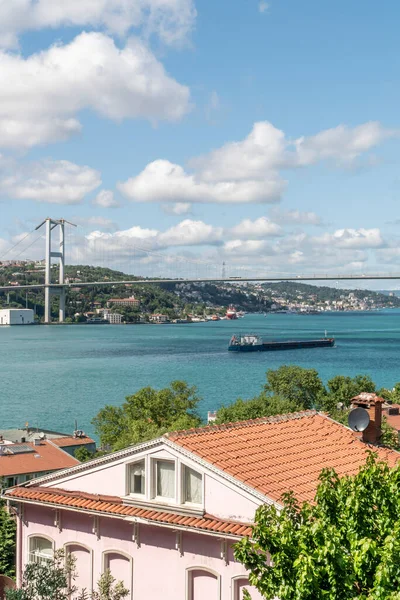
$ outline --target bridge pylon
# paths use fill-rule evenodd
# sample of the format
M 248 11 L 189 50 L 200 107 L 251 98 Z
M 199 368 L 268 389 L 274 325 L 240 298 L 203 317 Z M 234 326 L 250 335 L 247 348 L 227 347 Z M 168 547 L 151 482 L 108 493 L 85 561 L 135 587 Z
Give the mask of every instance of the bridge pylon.
M 45 284 L 44 288 L 45 294 L 45 302 L 44 323 L 51 323 L 51 295 L 59 295 L 59 323 L 64 322 L 65 316 L 65 304 L 66 294 L 64 285 L 65 251 L 65 224 L 67 223 L 75 227 L 75 225 L 63 219 L 56 220 L 48 217 L 41 224 L 36 227 L 36 231 L 44 225 L 46 234 L 45 255 Z M 59 277 L 58 286 L 54 287 L 51 280 L 51 268 L 52 258 L 59 258 Z M 52 251 L 52 230 L 59 226 L 59 251 Z

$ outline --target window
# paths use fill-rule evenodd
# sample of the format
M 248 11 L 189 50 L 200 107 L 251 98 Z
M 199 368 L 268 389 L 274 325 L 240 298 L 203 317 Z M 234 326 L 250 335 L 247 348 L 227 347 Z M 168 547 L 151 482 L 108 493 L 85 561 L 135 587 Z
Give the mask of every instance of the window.
M 39 537 L 31 537 L 29 543 L 29 562 L 33 562 L 39 564 L 45 564 L 49 562 L 53 559 L 53 542 L 47 538 Z
M 129 484 L 130 488 L 129 490 L 131 494 L 145 494 L 145 465 L 144 461 L 140 461 L 140 462 L 130 465 L 129 469 L 130 473 L 130 482 Z
M 185 466 L 184 469 L 184 488 L 183 501 L 189 503 L 198 504 L 202 504 L 202 475 L 190 468 Z
M 198 567 L 200 568 L 191 568 L 187 570 L 186 581 L 186 600 L 203 600 L 207 597 L 207 600 L 219 600 L 221 595 L 220 577 L 217 573 Z
M 156 496 L 164 498 L 175 499 L 175 463 L 170 461 L 158 460 L 156 462 Z

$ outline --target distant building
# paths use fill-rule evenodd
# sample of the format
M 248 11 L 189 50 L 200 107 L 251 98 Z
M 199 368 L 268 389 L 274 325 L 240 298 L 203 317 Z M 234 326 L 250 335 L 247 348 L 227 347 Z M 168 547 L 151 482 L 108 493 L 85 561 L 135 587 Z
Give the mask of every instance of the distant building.
M 41 439 L 38 437 L 33 442 L 15 443 L 0 443 L 0 477 L 2 480 L 2 487 L 6 488 L 20 484 L 37 477 L 80 464 L 78 460 L 50 441 Z
M 34 323 L 34 311 L 31 309 L 0 309 L 0 325 L 23 325 L 30 324 Z
M 96 442 L 79 429 L 72 434 L 58 432 L 46 429 L 41 429 L 37 427 L 29 427 L 28 424 L 26 428 L 0 429 L 0 445 L 4 444 L 8 445 L 13 444 L 33 443 L 37 439 L 46 440 L 62 449 L 70 455 L 74 455 L 75 450 L 84 446 L 90 452 L 96 452 Z
M 128 298 L 111 298 L 111 299 L 107 301 L 107 308 L 113 305 L 128 306 L 126 307 L 138 308 L 140 305 L 140 301 L 133 296 L 132 296 Z
M 156 313 L 149 316 L 149 320 L 154 323 L 167 323 L 170 321 L 169 320 L 168 316 L 163 314 Z
M 108 320 L 110 324 L 120 324 L 122 323 L 123 315 L 119 313 L 105 312 L 103 313 L 104 319 Z

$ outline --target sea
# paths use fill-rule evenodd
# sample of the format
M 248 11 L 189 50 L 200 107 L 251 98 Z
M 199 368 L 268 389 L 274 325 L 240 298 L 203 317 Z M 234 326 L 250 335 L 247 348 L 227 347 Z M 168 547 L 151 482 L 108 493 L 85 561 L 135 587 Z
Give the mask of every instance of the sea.
M 197 387 L 201 400 L 198 408 L 205 420 L 208 413 L 239 398 L 248 399 L 258 394 L 265 382 L 266 371 L 289 363 L 316 369 L 324 382 L 338 374 L 354 376 L 359 373 L 369 374 L 378 386 L 391 387 L 400 380 L 400 310 L 383 310 L 375 312 L 334 312 L 314 315 L 276 314 L 250 314 L 239 320 L 189 324 L 143 325 L 109 325 L 17 326 L 0 328 L 0 428 L 29 426 L 71 433 L 76 426 L 96 438 L 91 420 L 104 405 L 121 405 L 125 398 L 145 386 L 164 387 L 174 380 L 183 380 Z M 336 347 L 253 353 L 232 353 L 227 350 L 231 335 L 235 333 L 258 333 L 265 339 L 302 339 L 323 337 L 325 332 L 336 338 Z

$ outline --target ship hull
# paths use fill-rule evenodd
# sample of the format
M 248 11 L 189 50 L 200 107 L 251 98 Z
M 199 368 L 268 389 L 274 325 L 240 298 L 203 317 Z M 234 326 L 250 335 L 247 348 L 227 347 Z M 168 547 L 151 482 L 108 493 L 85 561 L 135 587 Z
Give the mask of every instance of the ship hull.
M 328 339 L 314 340 L 292 341 L 265 342 L 258 345 L 229 345 L 228 350 L 236 352 L 254 352 L 267 351 L 290 350 L 305 348 L 332 347 L 336 344 L 334 338 L 326 338 Z

